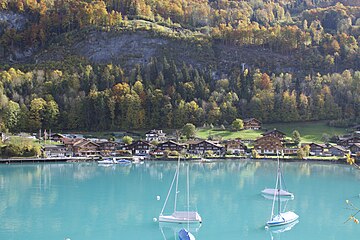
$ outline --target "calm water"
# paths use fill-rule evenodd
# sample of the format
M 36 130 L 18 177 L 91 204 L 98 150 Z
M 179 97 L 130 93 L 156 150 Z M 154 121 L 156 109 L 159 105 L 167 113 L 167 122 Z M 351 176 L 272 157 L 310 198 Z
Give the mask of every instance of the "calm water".
M 176 162 L 149 162 L 139 165 L 104 167 L 93 164 L 58 164 L 0 165 L 0 239 L 53 240 L 69 238 L 73 240 L 152 239 L 176 239 L 174 233 L 179 226 L 160 226 L 152 220 L 159 215 L 176 168 Z M 295 194 L 295 200 L 287 202 L 287 210 L 294 210 L 300 217 L 298 223 L 289 230 L 281 233 L 274 233 L 264 229 L 264 224 L 270 217 L 272 201 L 262 197 L 259 192 L 265 187 L 274 187 L 275 181 L 276 163 L 271 161 L 233 161 L 235 162 L 199 163 L 190 163 L 190 177 L 191 199 L 192 207 L 197 209 L 203 218 L 203 224 L 192 231 L 197 240 L 268 239 L 289 239 L 293 240 L 332 239 L 360 239 L 360 226 L 353 223 L 342 224 L 353 211 L 346 210 L 345 200 L 349 199 L 360 207 L 359 193 L 360 171 L 345 165 L 310 163 L 284 163 L 283 167 L 287 188 Z M 185 206 L 185 194 L 184 183 L 187 179 L 185 170 L 180 175 L 179 207 Z M 173 198 L 171 198 L 166 209 L 170 213 L 173 206 Z M 181 169 L 187 169 L 183 163 Z M 157 200 L 158 194 L 162 199 Z

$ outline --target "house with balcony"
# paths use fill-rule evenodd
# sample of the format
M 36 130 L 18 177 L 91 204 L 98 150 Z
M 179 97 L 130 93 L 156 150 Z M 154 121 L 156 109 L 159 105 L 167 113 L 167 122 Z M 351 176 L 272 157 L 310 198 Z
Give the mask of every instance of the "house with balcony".
M 189 143 L 188 152 L 192 154 L 200 154 L 202 155 L 208 151 L 210 151 L 217 155 L 221 155 L 225 154 L 226 150 L 225 147 L 216 142 L 211 141 L 207 140 L 202 140 L 204 141 L 190 142 Z
M 351 154 L 356 156 L 359 155 L 360 157 L 360 143 L 353 143 L 355 144 L 350 145 L 349 149 L 351 153 Z
M 272 129 L 274 130 L 269 130 L 261 134 L 263 136 L 269 136 L 277 138 L 281 140 L 282 142 L 285 139 L 286 135 L 285 133 L 276 129 Z
M 347 137 L 339 138 L 338 145 L 345 146 L 343 147 L 348 147 L 352 145 L 352 144 L 359 143 L 360 143 L 360 137 L 358 136 L 349 136 L 351 137 Z
M 243 125 L 244 129 L 250 129 L 257 130 L 261 129 L 261 123 L 262 125 L 261 121 L 260 121 L 255 118 L 248 118 L 243 120 Z
M 153 145 L 146 141 L 140 140 L 138 140 L 128 145 L 124 146 L 124 150 L 126 150 L 131 151 L 133 155 L 148 155 L 153 147 Z
M 65 145 L 61 144 L 59 145 L 44 145 L 42 148 L 43 154 L 45 158 L 55 158 L 69 157 L 73 156 L 73 152 L 72 151 L 68 151 Z
M 101 152 L 100 149 L 100 145 L 92 141 L 85 139 L 81 139 L 72 143 L 72 150 L 75 156 L 89 157 L 94 156 L 99 156 Z
M 144 135 L 146 136 L 145 140 L 149 142 L 161 142 L 166 140 L 166 135 L 162 130 L 158 130 L 154 129 L 152 130 L 151 130 Z
M 328 148 L 328 153 L 332 155 L 333 156 L 343 157 L 350 152 L 348 151 L 350 150 L 348 150 L 341 146 L 337 145 L 333 145 Z
M 266 135 L 264 136 L 259 138 L 255 140 L 254 145 L 254 149 L 260 154 L 276 154 L 277 152 L 281 152 L 283 149 L 283 144 L 281 139 L 275 136 L 271 135 Z
M 304 146 L 308 145 L 310 147 L 309 151 L 311 156 L 324 156 L 327 152 L 327 146 L 326 144 L 310 143 L 303 143 L 302 146 Z
M 228 140 L 222 143 L 226 146 L 225 147 L 227 152 L 229 152 L 234 155 L 243 155 L 245 154 L 247 150 L 247 146 L 239 139 L 234 139 L 232 140 Z

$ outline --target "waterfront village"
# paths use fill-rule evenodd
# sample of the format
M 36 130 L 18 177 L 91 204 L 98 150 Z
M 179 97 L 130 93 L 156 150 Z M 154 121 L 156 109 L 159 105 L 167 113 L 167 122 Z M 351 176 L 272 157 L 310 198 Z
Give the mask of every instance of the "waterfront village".
M 320 143 L 310 142 L 297 144 L 283 132 L 277 129 L 263 129 L 260 121 L 254 118 L 244 119 L 244 124 L 243 129 L 263 130 L 262 135 L 255 140 L 241 139 L 240 138 L 224 140 L 205 139 L 195 138 L 189 140 L 183 139 L 179 139 L 178 133 L 168 135 L 160 129 L 154 129 L 147 132 L 143 136 L 139 136 L 126 144 L 121 138 L 104 139 L 89 137 L 79 134 L 67 134 L 57 133 L 45 135 L 42 139 L 49 140 L 43 142 L 41 151 L 43 159 L 76 159 L 91 160 L 109 157 L 122 157 L 133 158 L 137 156 L 142 158 L 152 160 L 159 159 L 164 160 L 175 159 L 180 153 L 190 159 L 213 158 L 229 158 L 233 159 L 240 158 L 264 158 L 276 156 L 277 150 L 284 157 L 296 159 L 325 158 L 333 160 L 343 159 L 347 155 L 357 159 L 360 157 L 360 125 L 352 127 L 352 133 L 336 138 L 336 142 L 326 143 Z M 6 142 L 6 135 L 2 133 L 1 138 Z M 305 152 L 300 156 L 299 151 Z

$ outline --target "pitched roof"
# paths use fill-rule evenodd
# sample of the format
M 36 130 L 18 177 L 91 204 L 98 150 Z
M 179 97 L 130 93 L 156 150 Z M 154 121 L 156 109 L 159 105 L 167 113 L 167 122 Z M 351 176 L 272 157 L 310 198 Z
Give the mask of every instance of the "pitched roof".
M 176 142 L 172 140 L 167 140 L 169 141 L 162 142 L 157 145 L 162 145 L 166 143 L 170 143 L 180 146 L 185 147 L 185 144 L 183 144 Z
M 314 145 L 319 146 L 323 148 L 326 148 L 328 146 L 325 144 L 311 143 L 306 144 L 304 145 Z
M 244 124 L 245 123 L 247 122 L 254 121 L 252 120 L 259 122 L 257 123 L 261 123 L 261 121 L 255 118 L 245 118 L 247 119 L 243 119 Z
M 276 140 L 281 141 L 281 139 L 277 137 L 268 135 L 264 135 L 264 136 L 258 138 L 254 141 L 257 142 L 259 140 L 266 139 L 264 138 L 269 138 L 278 139 Z
M 130 148 L 135 146 L 139 144 L 140 143 L 142 143 L 149 146 L 154 146 L 152 144 L 146 141 L 140 140 L 138 140 L 130 144 L 125 146 L 126 148 Z
M 82 140 L 76 141 L 73 145 L 73 146 L 82 147 L 85 145 L 90 143 L 91 144 L 99 147 L 99 146 L 98 144 L 93 142 L 89 140 L 84 139 L 80 139 Z
M 280 134 L 285 136 L 286 134 L 284 132 L 280 131 L 275 128 L 273 130 L 269 130 L 261 134 L 261 135 L 266 136 L 264 135 L 269 135 L 271 133 L 276 132 Z
M 63 134 L 57 133 L 53 133 L 55 134 L 51 134 L 51 137 L 57 136 L 61 138 L 66 138 Z
M 334 145 L 330 147 L 331 148 L 329 149 L 334 148 L 343 152 L 347 152 L 348 150 L 341 146 L 338 145 Z

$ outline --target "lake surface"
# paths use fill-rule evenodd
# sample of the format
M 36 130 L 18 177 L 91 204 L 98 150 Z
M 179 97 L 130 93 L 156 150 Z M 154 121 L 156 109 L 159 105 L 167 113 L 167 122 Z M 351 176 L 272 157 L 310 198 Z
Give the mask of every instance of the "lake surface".
M 25 239 L 30 240 L 40 239 L 63 240 L 67 238 L 72 240 L 153 239 L 178 239 L 174 233 L 180 228 L 179 224 L 162 226 L 152 218 L 158 218 L 176 169 L 176 162 L 147 162 L 137 165 L 105 167 L 92 163 L 75 163 L 11 165 L 0 165 L 0 239 L 13 240 Z M 203 218 L 202 225 L 189 227 L 197 240 L 268 239 L 315 240 L 322 239 L 347 240 L 360 239 L 360 226 L 352 222 L 344 223 L 348 216 L 356 211 L 348 210 L 344 200 L 349 199 L 360 208 L 360 171 L 346 165 L 310 162 L 306 163 L 295 162 L 282 164 L 287 189 L 295 194 L 295 199 L 287 202 L 286 208 L 299 214 L 299 222 L 290 229 L 282 229 L 278 232 L 265 230 L 264 225 L 271 215 L 272 201 L 264 198 L 260 193 L 264 187 L 274 187 L 276 174 L 276 162 L 272 161 L 227 161 L 212 163 L 190 163 L 190 201 L 192 209 L 197 209 Z M 182 163 L 179 184 L 178 209 L 186 206 L 186 163 Z M 171 194 L 165 213 L 172 213 L 174 199 Z

